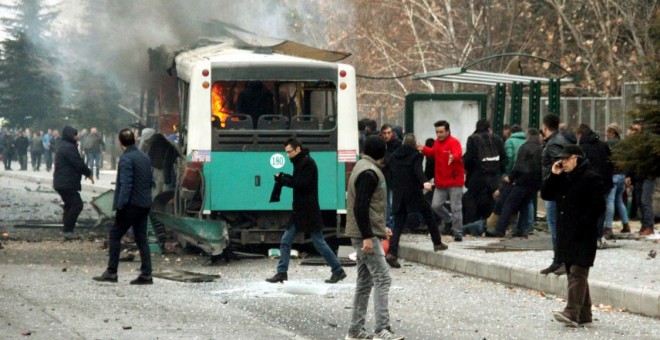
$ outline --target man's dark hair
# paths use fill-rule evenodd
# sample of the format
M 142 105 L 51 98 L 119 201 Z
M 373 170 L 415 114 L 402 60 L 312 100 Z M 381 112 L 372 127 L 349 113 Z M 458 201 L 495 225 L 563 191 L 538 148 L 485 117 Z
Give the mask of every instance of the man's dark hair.
M 430 147 L 430 148 L 433 147 L 435 140 L 432 138 L 427 138 L 425 142 L 425 146 Z
M 519 125 L 515 124 L 510 127 L 510 129 L 511 133 L 522 132 L 523 130 Z
M 551 131 L 557 131 L 559 126 L 560 121 L 559 116 L 553 113 L 549 113 L 543 117 L 543 124 Z
M 528 140 L 530 140 L 534 139 L 538 140 L 540 134 L 539 130 L 534 128 L 530 128 L 527 132 Z
M 388 129 L 392 129 L 392 126 L 390 124 L 386 123 L 381 126 L 380 131 L 383 132 L 383 131 Z
M 135 144 L 135 136 L 132 130 L 127 128 L 125 128 L 120 130 L 119 135 L 119 139 L 122 145 L 125 146 L 130 146 Z
M 289 138 L 283 146 L 290 145 L 294 150 L 299 147 L 302 149 L 302 143 L 297 140 L 298 139 L 293 138 Z
M 434 123 L 434 127 L 437 127 L 435 128 L 442 126 L 444 127 L 446 131 L 450 131 L 450 125 L 447 121 L 443 120 L 439 120 Z
M 509 130 L 507 129 L 513 130 L 513 127 L 516 126 L 517 126 L 517 124 L 511 125 L 508 124 L 504 124 L 503 126 L 503 130 Z
M 385 156 L 386 145 L 383 139 L 376 135 L 372 135 L 367 138 L 364 144 L 364 154 L 369 156 L 375 160 L 379 160 L 384 158 Z
M 373 133 L 377 131 L 377 124 L 375 120 L 366 118 L 368 119 L 365 120 L 365 126 Z
M 592 131 L 588 124 L 580 124 L 577 129 L 577 134 L 581 136 L 585 136 L 589 134 Z
M 362 119 L 358 121 L 358 131 L 364 131 L 366 128 L 366 124 L 365 119 Z
M 490 129 L 491 125 L 489 121 L 486 119 L 481 119 L 476 122 L 476 130 L 481 132 L 486 131 L 489 129 Z

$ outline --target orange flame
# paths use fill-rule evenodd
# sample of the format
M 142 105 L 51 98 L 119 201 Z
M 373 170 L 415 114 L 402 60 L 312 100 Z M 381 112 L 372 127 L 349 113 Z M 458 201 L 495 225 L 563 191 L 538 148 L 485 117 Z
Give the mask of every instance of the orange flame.
M 217 82 L 212 85 L 212 120 L 220 119 L 220 126 L 224 128 L 226 120 L 229 115 L 234 112 L 227 107 L 226 106 L 226 101 L 224 97 L 222 87 L 220 83 Z

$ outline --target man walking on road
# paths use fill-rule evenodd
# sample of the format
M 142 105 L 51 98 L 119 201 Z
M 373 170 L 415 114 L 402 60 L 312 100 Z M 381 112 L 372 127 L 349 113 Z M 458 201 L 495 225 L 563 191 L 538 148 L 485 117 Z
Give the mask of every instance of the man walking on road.
M 63 235 L 66 240 L 77 239 L 81 238 L 73 233 L 78 218 L 83 208 L 83 202 L 80 195 L 81 186 L 80 182 L 83 175 L 93 183 L 94 182 L 91 171 L 84 163 L 77 148 L 78 137 L 77 130 L 69 126 L 65 126 L 62 133 L 62 138 L 56 153 L 55 162 L 55 170 L 53 174 L 53 186 L 60 196 L 64 203 L 63 224 Z
M 387 238 L 387 231 L 385 218 L 386 212 L 387 189 L 384 176 L 381 170 L 385 156 L 385 142 L 377 136 L 369 136 L 365 142 L 364 149 L 364 156 L 356 163 L 349 179 L 347 191 L 347 207 L 346 236 L 350 237 L 352 245 L 357 253 L 357 278 L 350 326 L 345 339 L 404 339 L 404 336 L 395 336 L 391 330 L 388 305 L 389 291 L 391 283 L 391 278 L 381 240 Z M 374 299 L 375 327 L 375 337 L 368 333 L 364 328 L 369 299 L 373 288 L 375 288 Z
M 400 268 L 401 266 L 398 261 L 398 245 L 408 214 L 420 212 L 429 230 L 435 251 L 446 250 L 447 246 L 441 242 L 440 232 L 429 203 L 423 196 L 423 190 L 432 190 L 432 184 L 428 182 L 422 168 L 423 156 L 417 149 L 417 142 L 414 134 L 408 133 L 403 137 L 403 144 L 391 156 L 389 160 L 389 169 L 392 181 L 391 186 L 393 193 L 392 213 L 394 218 L 394 228 L 386 260 L 389 265 L 394 268 Z
M 134 280 L 130 281 L 130 284 L 137 285 L 153 284 L 151 259 L 147 237 L 147 221 L 152 202 L 151 190 L 154 183 L 152 173 L 150 158 L 136 147 L 134 133 L 129 129 L 122 129 L 119 133 L 119 139 L 120 145 L 124 151 L 119 160 L 113 207 L 116 212 L 115 222 L 109 233 L 109 257 L 107 270 L 100 276 L 92 278 L 97 281 L 118 282 L 117 272 L 121 247 L 121 239 L 129 228 L 133 227 L 135 241 L 140 253 L 141 262 L 140 275 Z
M 598 220 L 605 210 L 605 202 L 603 198 L 606 188 L 602 177 L 588 166 L 589 161 L 585 157 L 583 151 L 577 145 L 566 145 L 558 156 L 560 160 L 553 163 L 551 171 L 543 185 L 541 193 L 544 200 L 555 201 L 558 213 L 557 228 L 557 248 L 556 255 L 560 263 L 564 263 L 568 280 L 567 304 L 563 311 L 554 313 L 555 320 L 572 326 L 576 326 L 592 322 L 591 303 L 588 280 L 589 268 L 593 266 L 597 249 Z
M 303 147 L 298 140 L 291 138 L 285 144 L 285 152 L 293 164 L 294 170 L 292 175 L 280 173 L 275 175 L 276 183 L 293 189 L 293 209 L 291 220 L 288 227 L 282 237 L 280 245 L 280 257 L 277 268 L 277 274 L 265 280 L 272 283 L 281 282 L 289 279 L 287 273 L 290 259 L 291 249 L 296 233 L 301 232 L 310 233 L 314 247 L 324 258 L 331 268 L 332 276 L 324 282 L 334 284 L 346 278 L 346 274 L 334 253 L 325 241 L 322 232 L 323 223 L 318 196 L 318 171 L 316 163 L 309 155 L 309 150 Z

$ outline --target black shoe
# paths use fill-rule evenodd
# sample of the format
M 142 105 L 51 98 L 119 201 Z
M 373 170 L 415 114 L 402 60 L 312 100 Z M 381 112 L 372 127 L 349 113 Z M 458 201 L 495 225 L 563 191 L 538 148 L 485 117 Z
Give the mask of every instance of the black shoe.
M 401 266 L 399 262 L 398 261 L 397 257 L 390 254 L 387 254 L 386 257 L 386 261 L 390 267 L 395 268 L 401 268 Z
M 343 269 L 338 273 L 334 273 L 332 274 L 330 279 L 325 280 L 326 283 L 334 284 L 346 278 L 347 276 L 344 270 Z
M 448 249 L 448 246 L 446 244 L 442 243 L 435 245 L 434 246 L 434 252 L 441 251 Z
M 455 235 L 454 236 L 454 241 L 457 242 L 462 242 L 463 238 L 461 234 L 457 234 Z
M 115 273 L 109 273 L 106 271 L 100 276 L 93 277 L 93 280 L 101 282 L 110 282 L 117 283 L 118 281 L 118 275 Z
M 131 281 L 130 282 L 131 285 L 149 285 L 153 284 L 153 280 L 151 276 L 147 276 L 139 275 L 137 278 Z
M 550 266 L 540 271 L 540 273 L 546 275 L 554 272 L 562 266 L 558 264 L 551 264 Z
M 65 241 L 76 240 L 80 240 L 81 238 L 81 236 L 73 232 L 63 232 L 62 235 Z
M 267 282 L 274 283 L 281 282 L 288 280 L 288 276 L 286 272 L 281 272 L 283 273 L 276 273 L 273 277 L 269 278 L 266 279 Z
M 558 269 L 553 272 L 555 275 L 560 276 L 566 274 L 566 267 L 562 265 Z
M 447 222 L 449 223 L 446 223 L 441 233 L 443 235 L 453 235 L 453 226 L 452 222 Z

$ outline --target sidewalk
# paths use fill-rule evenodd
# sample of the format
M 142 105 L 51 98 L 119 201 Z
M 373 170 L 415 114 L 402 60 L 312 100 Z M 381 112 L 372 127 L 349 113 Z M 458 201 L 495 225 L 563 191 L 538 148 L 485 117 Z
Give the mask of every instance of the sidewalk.
M 403 259 L 507 284 L 533 289 L 543 293 L 566 297 L 567 287 L 567 276 L 543 275 L 538 272 L 551 264 L 552 250 L 501 251 L 487 252 L 478 248 L 501 241 L 496 238 L 473 238 L 467 235 L 462 243 L 452 242 L 450 237 L 446 239 L 450 249 L 434 254 L 429 236 L 407 234 L 402 237 L 399 255 Z M 657 230 L 655 235 L 637 240 L 615 240 L 606 242 L 614 248 L 598 250 L 594 266 L 590 272 L 589 278 L 591 299 L 594 305 L 607 305 L 651 317 L 660 317 L 660 256 L 651 259 L 648 255 L 651 250 L 660 251 Z M 551 242 L 549 234 L 536 231 L 528 241 L 517 242 L 547 243 L 545 249 L 551 249 Z M 638 223 L 633 225 L 633 230 L 637 231 L 640 227 Z M 620 223 L 614 232 L 620 230 Z
M 473 238 L 467 235 L 462 243 L 452 242 L 450 237 L 443 240 L 449 244 L 449 249 L 442 252 L 434 253 L 430 239 L 427 235 L 406 234 L 402 237 L 399 254 L 401 259 L 420 263 L 494 281 L 536 290 L 543 293 L 566 297 L 566 276 L 543 275 L 538 272 L 550 264 L 552 257 L 552 250 L 501 251 L 487 252 L 482 249 L 473 249 L 499 242 L 497 238 Z M 636 240 L 626 240 L 606 241 L 615 247 L 598 250 L 594 267 L 590 271 L 590 291 L 593 305 L 609 305 L 615 308 L 624 308 L 631 312 L 653 317 L 660 317 L 660 256 L 650 259 L 648 255 L 651 250 L 660 251 L 660 234 Z M 31 181 L 46 186 L 52 186 L 52 172 L 40 171 L 0 171 L 0 180 L 15 178 Z M 100 173 L 100 179 L 93 184 L 83 179 L 82 191 L 100 194 L 115 187 L 116 171 L 107 170 Z M 527 242 L 544 245 L 543 249 L 551 249 L 549 234 L 537 231 Z M 639 230 L 639 222 L 632 222 L 631 226 L 634 231 Z M 615 234 L 620 230 L 620 223 L 615 222 Z

